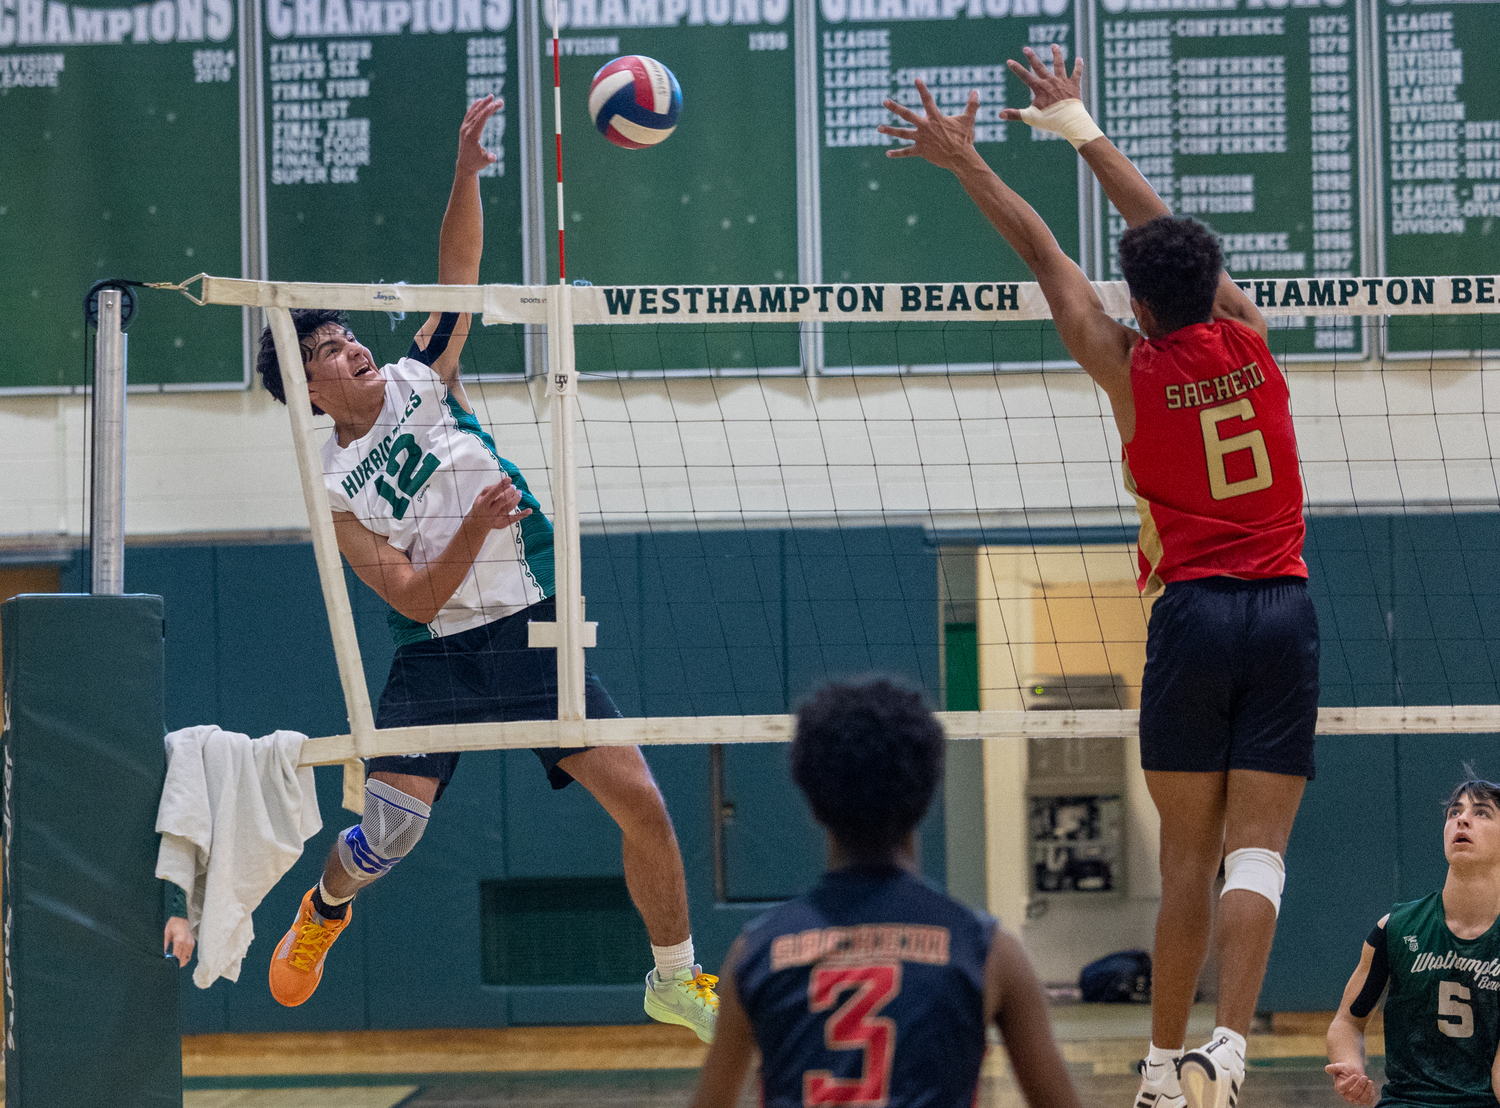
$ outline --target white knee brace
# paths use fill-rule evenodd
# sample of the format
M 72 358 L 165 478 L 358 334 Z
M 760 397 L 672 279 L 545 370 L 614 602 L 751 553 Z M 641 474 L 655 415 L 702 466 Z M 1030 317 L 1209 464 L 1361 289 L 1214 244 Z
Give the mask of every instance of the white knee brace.
M 378 780 L 367 780 L 364 813 L 361 823 L 342 831 L 337 844 L 340 859 L 347 874 L 358 882 L 367 883 L 383 875 L 405 856 L 422 836 L 430 815 L 430 806 Z
M 1264 848 L 1242 848 L 1231 852 L 1225 858 L 1225 881 L 1221 896 L 1233 889 L 1240 889 L 1260 894 L 1270 901 L 1277 916 L 1285 879 L 1285 867 L 1280 853 Z

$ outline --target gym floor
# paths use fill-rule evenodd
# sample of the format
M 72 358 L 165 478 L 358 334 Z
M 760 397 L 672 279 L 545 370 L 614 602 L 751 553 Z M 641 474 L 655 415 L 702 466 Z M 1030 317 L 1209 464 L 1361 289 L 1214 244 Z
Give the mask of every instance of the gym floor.
M 518 1028 L 495 1030 L 201 1036 L 184 1038 L 185 1108 L 560 1108 L 574 1105 L 607 1108 L 680 1108 L 690 1099 L 705 1049 L 684 1029 L 647 1025 L 597 1028 Z M 1127 1108 L 1138 1085 L 1134 1067 L 1149 1032 L 1149 1010 L 1135 1006 L 1061 1004 L 1052 1009 L 1054 1028 L 1085 1108 Z M 1341 1104 L 1324 1072 L 1323 1035 L 1329 1012 L 1275 1016 L 1266 1031 L 1250 1037 L 1251 1068 L 1240 1101 L 1241 1108 L 1329 1108 Z M 980 1108 L 1025 1108 L 1000 1049 L 988 1057 L 979 1100 Z M 1206 1038 L 1212 1026 L 1212 1007 L 1196 1007 L 1188 1037 Z M 1383 1040 L 1378 1032 L 1370 1036 L 1371 1074 L 1378 1082 Z M 740 1108 L 759 1104 L 753 1080 L 741 1096 Z

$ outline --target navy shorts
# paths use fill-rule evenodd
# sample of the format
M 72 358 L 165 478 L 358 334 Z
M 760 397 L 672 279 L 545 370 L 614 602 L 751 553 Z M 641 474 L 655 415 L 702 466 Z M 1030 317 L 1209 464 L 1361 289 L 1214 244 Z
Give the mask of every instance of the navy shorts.
M 549 598 L 507 617 L 464 632 L 398 647 L 377 711 L 376 728 L 557 719 L 556 651 L 552 648 L 528 648 L 529 621 L 555 621 L 555 601 Z M 383 771 L 438 779 L 438 798 L 451 780 L 459 759 L 459 752 L 374 757 L 365 760 L 366 772 Z M 617 718 L 621 714 L 597 676 L 586 675 L 585 710 L 587 718 Z M 557 762 L 588 748 L 534 748 L 554 789 L 565 788 L 573 779 Z
M 1220 772 L 1241 768 L 1313 778 L 1318 696 L 1319 637 L 1316 613 L 1302 577 L 1282 577 L 1260 580 L 1213 577 L 1168 584 L 1150 614 L 1140 710 L 1141 762 L 1148 771 Z

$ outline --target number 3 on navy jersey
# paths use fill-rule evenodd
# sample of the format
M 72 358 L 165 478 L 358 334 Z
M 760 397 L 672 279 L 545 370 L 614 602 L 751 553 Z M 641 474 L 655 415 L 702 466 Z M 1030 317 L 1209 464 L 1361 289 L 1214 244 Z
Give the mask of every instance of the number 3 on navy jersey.
M 1257 429 L 1226 438 L 1220 438 L 1219 423 L 1233 419 L 1249 422 L 1256 414 L 1249 398 L 1244 397 L 1235 401 L 1200 411 L 1200 422 L 1205 449 L 1211 496 L 1215 501 L 1224 500 L 1269 488 L 1273 481 L 1270 460 L 1263 433 Z M 1246 449 L 1250 451 L 1254 466 L 1254 475 L 1232 482 L 1228 479 L 1226 456 Z
M 823 1105 L 874 1108 L 888 1103 L 897 1030 L 894 1020 L 877 1014 L 901 989 L 901 967 L 899 963 L 866 965 L 814 967 L 809 980 L 809 1011 L 815 1013 L 831 1009 L 842 994 L 854 991 L 829 1017 L 825 1024 L 825 1043 L 830 1050 L 863 1050 L 864 1056 L 859 1078 L 839 1078 L 824 1070 L 803 1073 L 803 1103 L 806 1108 Z

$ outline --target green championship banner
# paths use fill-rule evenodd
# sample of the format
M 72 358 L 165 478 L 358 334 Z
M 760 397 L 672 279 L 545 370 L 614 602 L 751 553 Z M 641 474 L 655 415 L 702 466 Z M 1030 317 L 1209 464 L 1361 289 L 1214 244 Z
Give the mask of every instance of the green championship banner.
M 1260 0 L 1213 0 L 1169 6 L 1144 0 L 1101 0 L 1095 25 L 1093 94 L 1099 126 L 1136 165 L 1175 214 L 1198 217 L 1222 236 L 1226 268 L 1239 281 L 1310 276 L 1352 279 L 1362 274 L 1356 12 L 1312 4 L 1273 9 Z M 1312 314 L 1281 316 L 1272 337 L 1272 350 L 1279 355 L 1357 356 L 1364 351 L 1364 330 L 1357 319 Z M 1107 275 L 1119 276 L 1117 244 L 1126 227 L 1118 212 L 1106 204 L 1104 235 Z
M 1396 274 L 1441 271 L 1464 273 L 1489 267 L 1497 251 L 1493 231 L 1500 213 L 1500 81 L 1495 80 L 1495 47 L 1500 38 L 1500 1 L 1484 0 L 1413 4 L 1402 0 L 1380 0 L 1376 8 L 1377 99 L 1381 189 L 1384 203 L 1378 230 L 1384 272 Z M 1389 351 L 1425 356 L 1500 348 L 1500 326 L 1482 327 L 1481 321 L 1472 319 L 1390 325 Z
M 518 40 L 512 0 L 264 0 L 261 67 L 265 150 L 265 197 L 268 275 L 272 280 L 419 283 L 437 280 L 439 230 L 452 184 L 460 124 L 469 103 L 488 94 L 503 98 L 505 107 L 487 123 L 481 142 L 498 160 L 479 174 L 485 226 L 481 281 L 517 281 L 523 279 L 521 158 L 518 122 L 523 101 L 516 80 Z M 524 348 L 511 337 L 497 334 L 469 343 L 464 352 L 465 371 L 493 374 L 523 371 Z M 404 355 L 412 333 L 426 319 L 392 317 L 356 323 L 361 338 L 384 361 Z
M 93 283 L 106 277 L 158 282 L 202 271 L 242 274 L 240 59 L 238 15 L 233 0 L 163 0 L 132 5 L 70 4 L 55 0 L 0 0 L 0 253 L 6 273 L 0 284 L 0 316 L 15 323 L 0 352 L 0 391 L 58 392 L 83 387 L 85 343 L 93 340 L 83 318 L 83 299 Z M 241 315 L 199 312 L 177 298 L 150 297 L 138 307 L 149 324 L 131 329 L 128 371 L 131 386 L 242 386 L 245 380 Z

